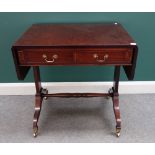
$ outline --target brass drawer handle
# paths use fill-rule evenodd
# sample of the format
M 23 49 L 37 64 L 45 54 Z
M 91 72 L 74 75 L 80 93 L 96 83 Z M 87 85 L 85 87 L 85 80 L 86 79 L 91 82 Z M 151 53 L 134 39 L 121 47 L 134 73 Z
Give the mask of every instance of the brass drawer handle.
M 109 55 L 107 54 L 105 54 L 103 59 L 99 59 L 99 56 L 96 54 L 93 55 L 93 56 L 96 60 L 97 62 L 102 63 L 106 61 L 107 58 L 108 60 Z
M 59 56 L 55 54 L 52 56 L 52 60 L 48 60 L 47 55 L 45 54 L 43 54 L 42 57 L 47 63 L 54 63 L 55 59 L 59 58 L 57 57 Z

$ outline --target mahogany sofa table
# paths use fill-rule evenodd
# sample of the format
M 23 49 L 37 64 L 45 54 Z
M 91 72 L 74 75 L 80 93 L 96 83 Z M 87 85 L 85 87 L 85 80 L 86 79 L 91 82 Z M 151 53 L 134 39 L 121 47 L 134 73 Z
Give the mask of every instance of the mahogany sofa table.
M 133 80 L 135 71 L 137 55 L 138 51 L 137 45 L 124 28 L 118 23 L 103 23 L 99 24 L 35 24 L 30 27 L 16 42 L 12 47 L 12 51 L 17 74 L 19 80 L 24 80 L 28 72 L 31 67 L 33 68 L 35 85 L 36 89 L 35 102 L 35 109 L 33 123 L 33 134 L 35 138 L 38 133 L 38 122 L 43 100 L 48 97 L 90 97 L 107 96 L 112 97 L 114 114 L 115 114 L 116 124 L 116 135 L 119 136 L 121 128 L 121 122 L 119 106 L 119 95 L 118 91 L 119 83 L 120 72 L 120 68 L 122 65 L 129 80 Z M 107 66 L 111 65 L 115 67 L 114 72 L 114 83 L 112 87 L 108 93 L 63 93 L 49 94 L 48 91 L 41 86 L 41 80 L 40 75 L 39 66 L 69 66 L 67 65 L 76 66 Z

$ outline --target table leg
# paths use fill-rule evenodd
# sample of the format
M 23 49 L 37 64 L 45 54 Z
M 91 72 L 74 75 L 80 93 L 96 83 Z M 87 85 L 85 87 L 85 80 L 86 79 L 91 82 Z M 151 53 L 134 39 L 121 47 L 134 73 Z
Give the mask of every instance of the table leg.
M 120 66 L 115 66 L 114 75 L 114 82 L 112 90 L 112 94 L 113 108 L 115 116 L 116 124 L 116 136 L 118 137 L 120 136 L 121 126 L 120 110 L 119 107 L 119 95 L 118 90 L 119 84 L 120 70 Z
M 36 90 L 35 101 L 35 109 L 33 121 L 33 135 L 35 138 L 38 134 L 38 122 L 41 110 L 42 105 L 42 101 L 43 99 L 41 93 L 42 89 L 41 84 L 40 73 L 38 65 L 37 67 L 33 67 L 34 78 Z

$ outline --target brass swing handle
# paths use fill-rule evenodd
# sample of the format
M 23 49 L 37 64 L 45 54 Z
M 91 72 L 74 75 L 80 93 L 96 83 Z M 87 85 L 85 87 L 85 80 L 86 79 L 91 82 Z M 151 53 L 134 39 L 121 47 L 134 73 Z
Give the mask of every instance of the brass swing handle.
M 52 60 L 48 60 L 48 58 L 46 54 L 43 54 L 42 57 L 47 63 L 54 63 L 55 59 L 59 58 L 57 57 L 59 56 L 55 54 L 52 56 Z
M 96 60 L 97 62 L 102 63 L 106 61 L 107 58 L 108 60 L 109 55 L 107 54 L 104 55 L 103 59 L 99 59 L 99 56 L 96 54 L 93 55 L 93 56 Z

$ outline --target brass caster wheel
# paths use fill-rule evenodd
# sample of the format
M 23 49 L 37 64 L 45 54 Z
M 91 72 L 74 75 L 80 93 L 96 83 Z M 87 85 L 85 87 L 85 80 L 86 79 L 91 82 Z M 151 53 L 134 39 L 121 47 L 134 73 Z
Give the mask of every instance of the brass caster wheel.
M 119 137 L 120 135 L 121 128 L 120 130 L 120 128 L 116 128 L 116 136 Z
M 117 133 L 116 131 L 116 136 L 119 137 L 120 136 L 120 132 Z
M 33 136 L 36 137 L 37 137 L 38 133 L 38 129 L 39 128 L 35 127 L 33 129 Z
M 43 94 L 48 94 L 48 90 L 47 89 L 43 89 Z M 45 100 L 49 99 L 47 98 L 49 97 L 44 97 Z
M 46 100 L 49 98 L 45 97 L 43 98 Z

